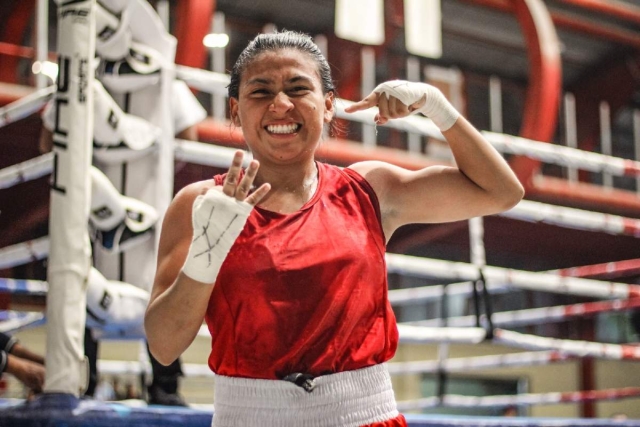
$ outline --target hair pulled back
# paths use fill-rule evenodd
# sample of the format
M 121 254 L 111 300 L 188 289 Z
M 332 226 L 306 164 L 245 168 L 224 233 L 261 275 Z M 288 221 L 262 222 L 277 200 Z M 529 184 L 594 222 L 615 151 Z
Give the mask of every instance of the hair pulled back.
M 316 62 L 318 73 L 321 81 L 323 93 L 335 92 L 334 82 L 333 81 L 329 64 L 318 47 L 308 35 L 299 32 L 291 31 L 284 31 L 274 33 L 260 34 L 253 39 L 242 52 L 235 63 L 231 72 L 230 83 L 228 87 L 228 96 L 239 99 L 239 87 L 242 75 L 247 68 L 260 54 L 285 49 L 294 49 L 306 54 Z

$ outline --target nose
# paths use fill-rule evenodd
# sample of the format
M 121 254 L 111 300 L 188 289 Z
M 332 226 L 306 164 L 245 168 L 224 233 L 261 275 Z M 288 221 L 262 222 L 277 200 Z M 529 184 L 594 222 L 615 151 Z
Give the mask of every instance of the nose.
M 293 108 L 293 104 L 290 99 L 286 94 L 282 92 L 278 92 L 275 96 L 271 105 L 270 106 L 270 111 L 277 113 L 284 113 L 289 111 Z

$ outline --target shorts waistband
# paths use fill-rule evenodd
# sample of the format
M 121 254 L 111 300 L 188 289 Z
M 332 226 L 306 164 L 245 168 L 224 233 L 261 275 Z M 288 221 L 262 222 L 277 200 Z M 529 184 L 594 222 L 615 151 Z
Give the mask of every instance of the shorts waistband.
M 216 375 L 215 380 L 214 411 L 213 427 L 245 426 L 268 427 L 304 426 L 313 427 L 356 427 L 392 419 L 399 415 L 397 409 L 389 373 L 385 364 L 381 364 L 362 369 L 321 376 L 314 378 L 315 388 L 310 392 L 288 381 L 239 378 Z

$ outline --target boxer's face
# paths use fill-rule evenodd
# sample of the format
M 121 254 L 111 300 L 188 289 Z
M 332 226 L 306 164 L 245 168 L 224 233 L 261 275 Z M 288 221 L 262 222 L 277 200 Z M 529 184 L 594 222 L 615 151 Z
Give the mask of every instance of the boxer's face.
M 333 116 L 333 91 L 324 95 L 316 63 L 308 54 L 294 49 L 280 49 L 275 51 L 261 53 L 245 69 L 240 80 L 238 99 L 230 98 L 231 117 L 236 125 L 241 126 L 246 140 L 255 158 L 261 161 L 284 162 L 288 163 L 308 156 L 312 156 L 321 138 L 324 124 L 330 122 Z

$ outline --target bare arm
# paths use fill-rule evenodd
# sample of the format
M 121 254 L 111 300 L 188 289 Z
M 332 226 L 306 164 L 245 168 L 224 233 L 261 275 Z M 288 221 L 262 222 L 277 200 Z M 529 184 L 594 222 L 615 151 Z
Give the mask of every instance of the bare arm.
M 457 167 L 432 166 L 418 171 L 411 171 L 381 162 L 364 162 L 355 164 L 350 167 L 365 177 L 371 184 L 379 198 L 385 234 L 389 237 L 400 226 L 411 223 L 435 223 L 462 220 L 477 216 L 494 214 L 511 208 L 520 201 L 524 193 L 522 186 L 503 158 L 477 130 L 464 117 L 458 117 L 454 124 L 443 133 L 450 146 L 456 161 Z M 390 118 L 398 118 L 410 115 L 410 106 L 405 105 L 392 97 L 388 100 L 374 93 L 361 102 L 361 107 L 366 108 L 371 104 L 380 106 L 380 122 L 385 122 Z
M 44 365 L 45 363 L 44 357 L 38 354 L 34 353 L 19 343 L 16 343 L 11 349 L 10 353 L 18 357 L 37 363 L 37 364 Z
M 208 217 L 205 230 L 215 228 L 214 222 L 220 216 L 210 217 L 214 210 L 207 208 L 199 211 L 207 197 L 220 198 L 242 202 L 250 209 L 262 199 L 270 189 L 269 184 L 264 184 L 251 194 L 249 192 L 259 166 L 257 160 L 251 162 L 243 178 L 239 179 L 243 157 L 242 153 L 237 151 L 223 187 L 215 187 L 212 181 L 193 184 L 180 191 L 170 206 L 164 218 L 160 241 L 157 270 L 148 308 L 145 315 L 145 328 L 150 351 L 159 362 L 168 365 L 178 358 L 183 351 L 192 343 L 203 321 L 214 285 L 218 270 L 213 266 L 214 262 L 202 261 L 205 267 L 197 266 L 190 250 L 209 238 L 208 234 L 193 239 L 193 214 L 203 213 Z M 218 238 L 216 250 L 223 246 L 224 239 L 221 234 Z M 227 252 L 235 240 L 234 236 L 228 243 Z M 225 230 L 226 236 L 231 234 L 229 225 Z M 199 261 L 206 260 L 206 257 L 197 258 L 201 253 L 195 257 Z M 242 222 L 237 229 L 238 235 L 241 230 Z M 219 254 L 224 260 L 226 252 Z M 211 252 L 211 246 L 204 248 Z M 199 204 L 193 205 L 197 198 Z
M 183 351 L 193 342 L 203 321 L 210 295 L 213 289 L 213 284 L 204 284 L 196 281 L 181 273 L 181 269 L 187 256 L 193 233 L 191 221 L 191 213 L 193 202 L 197 196 L 213 186 L 213 184 L 196 183 L 189 186 L 179 192 L 167 211 L 164 218 L 158 253 L 157 271 L 150 297 L 150 301 L 145 316 L 145 329 L 150 351 L 159 362 L 168 365 L 178 358 Z
M 13 375 L 26 386 L 37 393 L 41 393 L 45 380 L 45 369 L 43 365 L 24 359 L 20 358 L 13 354 L 7 354 L 7 359 L 5 371 Z

